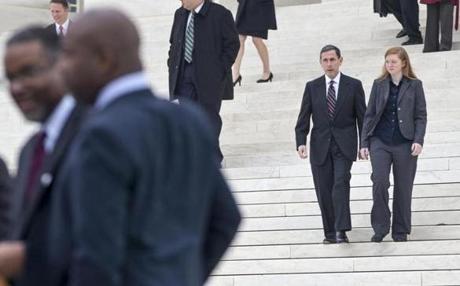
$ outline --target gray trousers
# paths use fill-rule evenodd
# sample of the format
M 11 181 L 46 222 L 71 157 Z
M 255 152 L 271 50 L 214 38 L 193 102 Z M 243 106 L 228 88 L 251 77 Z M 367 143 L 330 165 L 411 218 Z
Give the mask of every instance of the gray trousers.
M 394 237 L 399 235 L 411 233 L 411 205 L 413 185 L 416 172 L 417 162 L 417 157 L 411 156 L 411 143 L 406 143 L 398 145 L 388 145 L 377 138 L 371 137 L 370 151 L 372 170 L 371 178 L 373 183 L 373 205 L 371 213 L 371 223 L 375 233 L 383 236 L 389 233 L 391 214 L 389 207 L 389 195 L 388 190 L 390 186 L 390 181 L 389 179 L 391 167 L 393 167 L 394 186 L 393 191 L 393 208 L 392 233 Z
M 316 194 L 321 212 L 325 238 L 335 239 L 336 231 L 347 231 L 351 230 L 350 202 L 350 185 L 352 161 L 345 157 L 333 139 L 332 138 L 327 157 L 325 161 L 322 165 L 317 165 L 311 164 L 311 168 L 313 176 Z
M 427 52 L 446 51 L 451 50 L 452 46 L 453 18 L 454 7 L 450 1 L 451 0 L 442 0 L 442 2 L 437 4 L 431 4 L 427 5 L 427 19 L 426 28 L 425 43 L 424 47 L 423 52 Z M 439 41 L 439 33 L 441 29 L 441 38 Z

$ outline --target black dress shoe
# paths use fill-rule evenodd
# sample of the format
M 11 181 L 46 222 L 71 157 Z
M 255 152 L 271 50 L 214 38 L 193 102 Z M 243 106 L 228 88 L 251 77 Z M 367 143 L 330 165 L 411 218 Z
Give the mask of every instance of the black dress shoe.
M 423 43 L 423 39 L 421 38 L 408 38 L 410 39 L 402 43 L 403 46 L 410 45 L 424 44 Z
M 332 238 L 324 238 L 323 243 L 324 244 L 334 244 L 336 243 L 336 239 Z
M 385 235 L 374 234 L 371 239 L 372 242 L 382 242 L 382 241 L 385 236 Z
M 266 79 L 261 79 L 257 80 L 257 83 L 262 83 L 271 82 L 273 78 L 273 74 L 274 73 L 270 72 L 269 77 Z
M 401 38 L 407 35 L 406 31 L 403 29 L 396 35 L 396 38 Z
M 338 231 L 340 232 L 336 232 L 336 243 L 348 243 L 349 241 L 345 231 Z
M 407 241 L 407 234 L 396 234 L 392 236 L 393 240 L 393 241 L 398 242 L 403 242 Z

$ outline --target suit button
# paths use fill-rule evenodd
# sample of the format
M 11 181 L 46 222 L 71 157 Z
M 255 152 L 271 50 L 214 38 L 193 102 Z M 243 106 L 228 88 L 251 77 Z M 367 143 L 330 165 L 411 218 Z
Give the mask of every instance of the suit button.
M 401 120 L 398 122 L 403 123 L 403 121 Z
M 398 108 L 398 111 L 402 110 L 400 109 L 402 108 Z

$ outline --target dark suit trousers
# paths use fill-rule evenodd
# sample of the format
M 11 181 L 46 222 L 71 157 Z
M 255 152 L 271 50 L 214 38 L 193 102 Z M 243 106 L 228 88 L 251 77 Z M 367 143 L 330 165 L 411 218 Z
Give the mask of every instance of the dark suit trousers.
M 222 120 L 220 116 L 221 100 L 217 106 L 213 105 L 199 102 L 199 96 L 197 92 L 194 69 L 193 68 L 193 64 L 183 63 L 182 68 L 181 74 L 178 81 L 176 92 L 180 102 L 187 100 L 197 102 L 203 109 L 208 116 L 210 124 L 213 130 L 215 137 L 217 149 L 217 158 L 220 163 L 223 158 L 219 143 L 219 137 L 221 132 L 222 126 Z
M 402 16 L 401 7 L 399 2 L 401 2 L 398 0 L 386 0 L 382 1 L 382 4 L 386 10 L 390 13 L 394 15 L 397 20 L 401 25 L 403 28 L 404 30 L 404 21 Z
M 329 150 L 325 162 L 321 165 L 311 165 L 312 172 L 314 181 L 316 194 L 321 212 L 325 237 L 335 239 L 335 235 L 336 231 L 346 231 L 351 230 L 351 222 L 349 202 L 350 192 L 350 185 L 352 161 L 347 158 L 343 155 L 335 141 L 331 140 Z
M 427 19 L 425 39 L 424 52 L 428 52 L 443 51 L 451 50 L 452 46 L 453 17 L 454 5 L 448 0 L 443 0 L 442 3 L 432 4 L 427 5 Z M 441 39 L 439 42 L 439 31 L 441 28 Z
M 390 182 L 389 178 L 392 165 L 393 167 L 394 186 L 393 195 L 393 212 L 392 235 L 409 234 L 411 231 L 411 204 L 413 185 L 416 172 L 417 158 L 411 155 L 411 143 L 405 143 L 397 145 L 390 145 L 386 144 L 376 137 L 371 138 L 370 151 L 372 170 L 371 178 L 373 183 L 373 205 L 371 213 L 371 222 L 373 229 L 376 234 L 383 235 L 389 234 L 391 213 L 389 207 L 389 195 L 388 190 L 390 186 Z
M 419 11 L 418 0 L 400 0 L 401 12 L 405 30 L 410 39 L 415 39 L 422 38 L 419 28 L 420 24 L 419 23 Z

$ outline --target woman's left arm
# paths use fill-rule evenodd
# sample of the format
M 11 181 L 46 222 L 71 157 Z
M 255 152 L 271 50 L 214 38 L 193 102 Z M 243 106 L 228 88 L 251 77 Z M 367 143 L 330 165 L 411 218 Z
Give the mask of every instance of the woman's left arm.
M 414 135 L 414 143 L 417 143 L 423 146 L 425 133 L 426 132 L 427 120 L 427 112 L 425 96 L 422 83 L 420 80 L 416 84 L 415 108 L 414 111 L 414 122 L 415 126 Z

